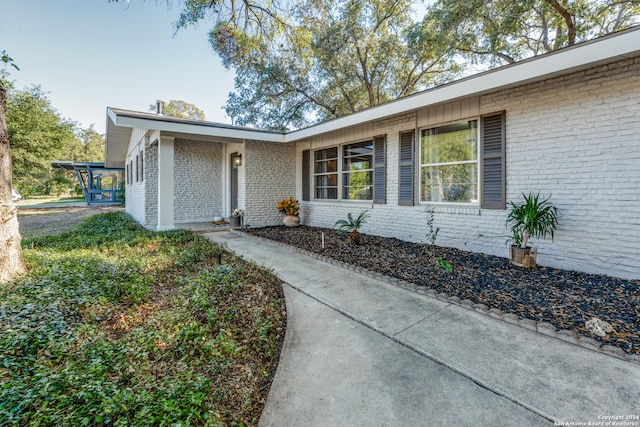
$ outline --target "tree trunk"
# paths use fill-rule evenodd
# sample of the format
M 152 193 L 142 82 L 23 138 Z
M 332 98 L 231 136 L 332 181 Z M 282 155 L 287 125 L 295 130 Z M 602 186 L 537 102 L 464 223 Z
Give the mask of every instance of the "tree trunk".
M 12 174 L 10 150 L 10 139 L 8 133 L 6 121 L 6 89 L 0 85 L 0 283 L 8 282 L 27 271 L 23 258 L 20 244 L 21 240 L 17 216 L 17 209 L 13 203 L 11 182 Z

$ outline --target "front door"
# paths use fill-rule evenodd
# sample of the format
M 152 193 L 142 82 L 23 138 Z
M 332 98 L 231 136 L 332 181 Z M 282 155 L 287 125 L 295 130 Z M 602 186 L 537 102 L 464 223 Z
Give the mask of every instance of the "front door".
M 230 211 L 238 207 L 238 167 L 237 163 L 238 153 L 231 153 L 230 160 Z

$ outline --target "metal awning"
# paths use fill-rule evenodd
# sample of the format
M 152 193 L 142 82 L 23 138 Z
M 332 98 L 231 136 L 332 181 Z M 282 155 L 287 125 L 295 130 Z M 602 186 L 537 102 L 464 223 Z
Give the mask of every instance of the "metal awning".
M 124 168 L 107 168 L 104 163 L 93 162 L 55 161 L 51 163 L 53 167 L 67 170 L 74 171 L 84 197 L 88 205 L 96 204 L 115 203 L 119 203 L 116 198 L 118 188 L 118 184 L 123 178 Z M 103 188 L 103 183 L 106 178 L 111 178 L 109 188 Z

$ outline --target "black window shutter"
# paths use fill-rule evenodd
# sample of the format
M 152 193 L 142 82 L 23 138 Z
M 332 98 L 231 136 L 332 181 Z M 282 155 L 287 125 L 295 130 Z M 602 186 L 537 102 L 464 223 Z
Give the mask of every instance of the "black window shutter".
M 302 154 L 302 201 L 310 201 L 310 150 L 304 150 Z
M 374 137 L 374 154 L 373 177 L 373 204 L 386 204 L 386 135 L 379 136 Z
M 506 178 L 505 169 L 505 115 L 502 111 L 501 113 L 482 117 L 482 165 L 481 169 L 482 179 L 482 190 L 481 207 L 487 209 L 506 209 L 505 192 L 505 182 Z
M 414 205 L 414 150 L 415 132 L 413 131 L 404 132 L 400 133 L 399 162 L 399 184 L 398 203 L 399 205 L 410 206 Z

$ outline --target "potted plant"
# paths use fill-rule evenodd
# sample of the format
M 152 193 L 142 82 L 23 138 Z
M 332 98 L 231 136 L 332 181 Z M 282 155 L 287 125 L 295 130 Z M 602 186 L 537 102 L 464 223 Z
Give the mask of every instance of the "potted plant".
M 550 197 L 541 200 L 539 193 L 534 196 L 532 192 L 527 196 L 523 192 L 524 202 L 517 204 L 510 200 L 511 209 L 507 218 L 507 223 L 510 227 L 512 233 L 510 253 L 510 260 L 513 264 L 524 267 L 535 267 L 535 258 L 532 254 L 532 248 L 527 245 L 531 237 L 544 238 L 548 235 L 553 239 L 558 222 L 558 209 L 549 202 Z
M 348 233 L 347 244 L 352 245 L 360 245 L 361 241 L 361 234 L 359 231 L 360 227 L 364 224 L 366 218 L 368 218 L 367 211 L 363 211 L 355 218 L 353 218 L 352 214 L 348 213 L 346 220 L 338 220 L 335 224 L 338 234 L 342 236 L 343 235 Z
M 277 205 L 277 210 L 280 212 L 285 214 L 283 221 L 284 225 L 290 227 L 296 226 L 300 224 L 299 209 L 299 201 L 291 197 L 287 198 L 289 199 L 283 198 Z
M 241 220 L 244 215 L 244 211 L 238 208 L 235 208 L 232 212 L 231 216 L 230 217 L 230 226 L 233 227 L 240 227 L 241 225 Z

